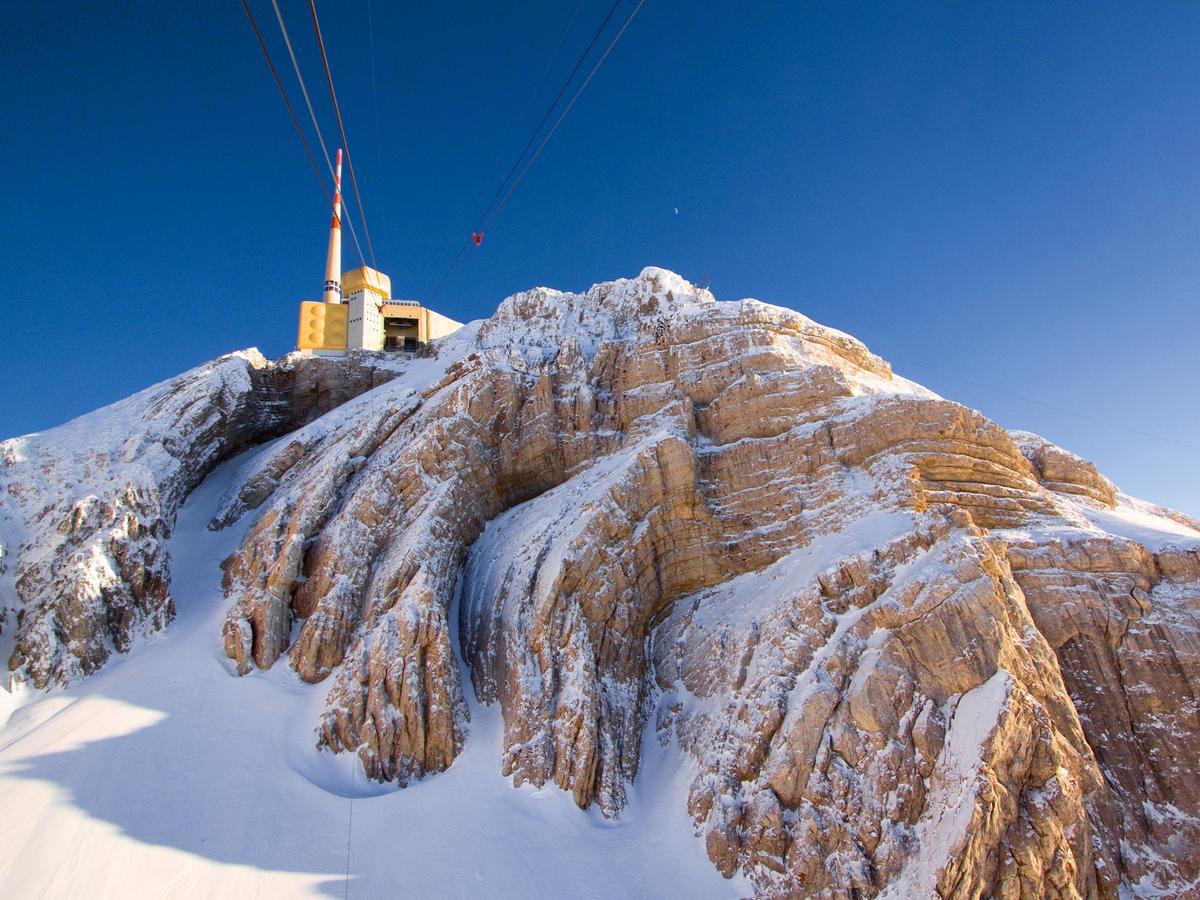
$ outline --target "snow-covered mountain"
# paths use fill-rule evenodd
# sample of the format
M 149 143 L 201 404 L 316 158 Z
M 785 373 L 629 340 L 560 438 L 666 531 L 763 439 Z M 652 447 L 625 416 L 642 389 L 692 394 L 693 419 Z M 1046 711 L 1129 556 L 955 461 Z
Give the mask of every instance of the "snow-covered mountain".
M 721 302 L 668 271 L 652 269 L 575 295 L 540 289 L 515 295 L 417 360 L 358 353 L 341 360 L 234 353 L 57 429 L 0 443 L 0 593 L 15 680 L 0 744 L 0 796 L 13 817 L 0 850 L 0 875 L 20 893 L 228 892 L 393 894 L 786 896 L 1185 895 L 1200 890 L 1200 631 L 1200 522 L 1120 494 L 1091 464 L 1029 433 L 1014 433 L 899 376 L 854 338 L 760 301 Z

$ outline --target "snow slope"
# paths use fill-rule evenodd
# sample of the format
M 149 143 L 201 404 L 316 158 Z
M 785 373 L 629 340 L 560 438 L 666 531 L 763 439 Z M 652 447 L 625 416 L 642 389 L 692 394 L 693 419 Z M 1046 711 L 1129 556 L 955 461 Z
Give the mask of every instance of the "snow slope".
M 0 505 L 0 601 L 15 594 L 17 570 L 2 558 L 42 523 L 47 546 L 73 551 L 77 517 L 37 518 L 43 503 L 173 479 L 153 542 L 178 617 L 165 633 L 140 629 L 65 690 L 0 692 L 0 890 L 12 896 L 272 895 L 707 896 L 888 889 L 900 896 L 1058 884 L 1071 859 L 1078 893 L 1195 885 L 1200 799 L 1187 785 L 1200 724 L 1191 705 L 1200 538 L 1193 521 L 1121 495 L 1088 463 L 1031 435 L 1016 435 L 901 378 L 853 338 L 758 301 L 721 302 L 661 269 L 576 294 L 539 289 L 510 297 L 491 320 L 471 324 L 370 391 L 371 377 L 325 404 L 339 377 L 301 379 L 237 410 L 284 409 L 311 395 L 321 417 L 291 416 L 181 457 L 170 453 L 173 422 L 149 448 L 123 441 L 119 416 L 136 421 L 142 400 L 96 414 L 104 464 L 86 468 L 88 422 L 3 444 L 19 503 Z M 452 708 L 445 772 L 402 790 L 365 779 L 358 758 L 406 763 L 395 725 L 430 721 Z M 584 777 L 561 790 L 530 762 L 530 785 L 517 789 L 497 769 L 532 745 L 539 722 L 560 722 L 554 751 Z M 35 585 L 51 637 L 82 621 L 99 634 L 111 603 L 90 618 L 56 613 L 63 591 L 49 574 Z M 251 615 L 267 610 L 277 648 L 235 674 L 254 643 Z M 470 732 L 459 753 L 462 681 L 508 704 L 508 725 L 466 690 Z M 350 725 L 337 753 L 317 752 L 315 726 L 332 713 Z M 487 684 L 513 685 L 516 660 L 536 661 L 516 703 Z M 222 466 L 188 496 L 210 465 L 290 427 L 297 430 Z M 1005 761 L 1037 746 L 1052 748 L 1046 773 Z M 236 550 L 242 579 L 222 589 L 218 564 Z M 333 684 L 306 685 L 295 672 L 319 676 L 336 650 Z M 478 652 L 485 612 L 502 625 L 486 652 Z M 225 422 L 201 402 L 179 404 L 200 422 Z M 992 804 L 981 772 L 1020 804 Z M 597 703 L 587 729 L 564 715 Z M 999 857 L 1022 860 L 1019 873 L 995 874 Z M 55 481 L 33 477 L 39 463 L 64 470 Z M 44 555 L 46 573 L 61 573 L 60 556 Z M 460 621 L 474 678 L 460 656 Z
M 446 896 L 579 897 L 650 896 L 726 897 L 750 892 L 739 880 L 724 881 L 708 862 L 686 814 L 686 787 L 693 776 L 682 754 L 649 738 L 631 804 L 618 822 L 580 811 L 557 787 L 516 789 L 496 771 L 501 730 L 498 711 L 472 703 L 470 740 L 450 771 L 402 791 L 361 780 L 352 757 L 317 752 L 311 728 L 328 688 L 303 684 L 285 665 L 238 679 L 219 642 L 225 610 L 218 562 L 236 546 L 246 524 L 214 533 L 206 529 L 225 491 L 270 448 L 265 446 L 219 468 L 185 503 L 170 543 L 178 617 L 169 630 L 87 680 L 55 693 L 0 693 L 6 723 L 0 730 L 0 807 L 6 811 L 0 850 L 0 883 L 6 896 L 385 896 Z

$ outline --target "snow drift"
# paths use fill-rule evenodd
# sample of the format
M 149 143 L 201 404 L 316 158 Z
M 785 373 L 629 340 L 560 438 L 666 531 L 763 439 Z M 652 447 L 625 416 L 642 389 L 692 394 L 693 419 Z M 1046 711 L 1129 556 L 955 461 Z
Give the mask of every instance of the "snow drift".
M 1200 794 L 1187 775 L 1200 757 L 1199 524 L 1121 494 L 1086 461 L 1032 434 L 1011 432 L 902 378 L 858 341 L 792 311 L 751 300 L 723 303 L 666 270 L 650 270 L 573 295 L 541 288 L 507 298 L 491 319 L 468 326 L 419 359 L 289 357 L 273 364 L 250 352 L 228 356 L 61 428 L 0 444 L 0 592 L 15 638 L 10 667 L 34 687 L 73 682 L 166 629 L 125 661 L 14 714 L 1 789 L 44 810 L 38 823 L 92 813 L 128 826 L 107 801 L 78 796 L 82 774 L 45 774 L 27 748 L 85 741 L 84 772 L 99 772 L 121 745 L 46 704 L 97 705 L 103 683 L 130 714 L 112 717 L 168 753 L 181 726 L 217 736 L 178 799 L 234 784 L 246 824 L 288 795 L 306 811 L 282 844 L 356 847 L 343 876 L 378 894 L 414 871 L 471 890 L 449 861 L 409 854 L 391 870 L 376 855 L 376 837 L 334 838 L 331 810 L 390 785 L 410 788 L 371 806 L 380 835 L 416 813 L 437 833 L 478 805 L 482 822 L 520 817 L 519 840 L 545 843 L 544 859 L 522 876 L 500 860 L 494 838 L 476 830 L 466 842 L 484 876 L 526 896 L 568 861 L 555 855 L 580 835 L 589 874 L 616 852 L 650 894 L 673 890 L 654 876 L 647 827 L 661 827 L 693 893 L 1097 896 L 1196 890 Z M 149 844 L 226 863 L 304 872 L 246 828 L 205 848 L 168 826 Z M 214 764 L 229 740 L 252 747 L 260 772 L 247 783 Z M 192 686 L 168 697 L 174 645 Z M 579 890 L 605 894 L 634 887 L 609 873 Z M 67 798 L 29 793 L 30 778 L 70 785 Z M 588 814 L 537 806 L 559 789 Z M 191 511 L 192 535 L 181 545 L 175 518 L 186 497 Z M 196 607 L 189 623 L 170 624 L 184 594 Z M 282 876 L 273 886 L 307 892 L 317 881 Z M 132 771 L 101 778 L 116 791 Z M 26 866 L 22 885 L 47 886 Z M 325 879 L 342 870 L 313 859 Z M 524 791 L 495 789 L 500 775 Z M 156 685 L 127 692 L 142 675 Z

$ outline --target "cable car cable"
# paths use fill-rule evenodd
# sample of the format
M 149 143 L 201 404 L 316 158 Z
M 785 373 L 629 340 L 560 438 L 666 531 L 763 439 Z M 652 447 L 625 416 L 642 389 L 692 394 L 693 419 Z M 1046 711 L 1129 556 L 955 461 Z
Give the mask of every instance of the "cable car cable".
M 297 78 L 331 177 L 335 177 L 335 169 L 329 154 L 309 95 L 298 64 L 277 0 L 271 0 L 277 20 Z M 357 251 L 360 263 L 365 265 L 365 259 L 353 223 L 352 217 L 342 216 L 348 226 Z
M 302 130 L 276 68 L 270 56 L 268 49 L 246 0 L 242 0 L 242 4 L 271 73 L 281 95 L 297 134 L 303 146 L 313 171 L 318 181 L 322 194 L 328 194 L 324 181 L 307 140 Z
M 521 110 L 516 117 L 514 121 L 519 122 L 523 119 L 550 71 L 562 48 L 563 44 L 586 0 L 579 0 L 572 15 L 564 29 L 554 49 Z
M 632 21 L 644 4 L 645 0 L 640 0 L 600 58 L 593 67 L 589 74 L 560 115 L 554 125 L 530 158 L 514 182 L 491 215 L 484 227 L 478 230 L 482 232 L 492 223 L 521 182 L 546 145 L 553 136 L 590 82 L 612 51 Z
M 367 13 L 372 92 L 372 104 L 374 119 L 380 192 L 386 195 L 381 131 L 378 102 L 378 91 L 372 5 L 371 0 L 367 0 Z M 391 234 L 385 203 L 379 218 L 383 227 L 383 235 L 386 245 Z
M 315 0 L 309 0 L 309 6 L 329 88 L 338 125 L 350 172 L 360 216 L 363 226 L 373 267 L 377 269 L 375 256 L 362 202 L 351 153 L 342 118 L 324 42 L 315 5 Z
M 437 299 L 449 278 L 473 243 L 477 246 L 481 245 L 485 224 L 493 221 L 499 209 L 493 211 L 493 207 L 537 136 L 571 83 L 620 4 L 621 0 L 616 0 L 611 7 L 546 111 L 481 216 L 474 231 L 464 241 L 458 253 L 431 293 L 431 300 Z M 518 183 L 554 132 L 579 95 L 608 55 L 644 2 L 640 0 L 638 4 L 581 87 L 518 178 Z M 503 204 L 515 188 L 515 184 L 504 197 Z
M 514 173 L 567 89 L 620 4 L 622 0 L 616 0 L 613 4 L 582 53 L 573 68 L 515 160 L 490 202 L 481 215 L 474 231 L 480 233 L 484 222 Z
M 242 0 L 243 6 L 267 63 L 283 99 L 294 126 L 308 157 L 322 194 L 328 203 L 332 196 L 326 186 L 308 141 L 300 125 L 269 52 L 256 21 L 246 1 Z M 362 255 L 356 236 L 351 228 L 361 265 Z M 330 161 L 326 152 L 326 162 Z M 324 146 L 322 141 L 322 150 Z

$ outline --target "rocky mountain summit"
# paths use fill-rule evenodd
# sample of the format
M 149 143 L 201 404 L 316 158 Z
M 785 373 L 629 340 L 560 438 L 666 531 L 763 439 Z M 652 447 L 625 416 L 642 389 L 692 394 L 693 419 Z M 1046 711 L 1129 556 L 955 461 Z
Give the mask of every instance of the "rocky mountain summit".
M 13 672 L 41 688 L 86 675 L 172 620 L 170 565 L 163 543 L 181 503 L 216 465 L 254 446 L 210 528 L 250 521 L 240 546 L 223 563 L 228 613 L 220 641 L 233 674 L 288 665 L 303 682 L 328 684 L 325 707 L 312 726 L 323 749 L 354 754 L 368 777 L 401 785 L 451 769 L 471 735 L 466 690 L 503 712 L 503 746 L 496 765 L 517 784 L 557 785 L 580 805 L 620 818 L 647 740 L 675 747 L 693 763 L 687 810 L 714 866 L 727 875 L 742 871 L 760 896 L 1197 896 L 1200 892 L 1200 522 L 1123 495 L 1089 463 L 1033 434 L 1010 431 L 901 377 L 857 340 L 786 309 L 750 300 L 722 302 L 671 273 L 654 269 L 574 295 L 540 288 L 507 298 L 491 319 L 469 325 L 419 358 L 229 355 L 60 428 L 0 443 L 0 590 Z

